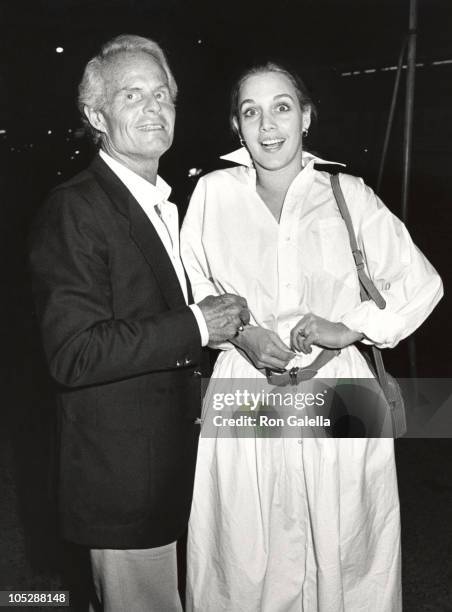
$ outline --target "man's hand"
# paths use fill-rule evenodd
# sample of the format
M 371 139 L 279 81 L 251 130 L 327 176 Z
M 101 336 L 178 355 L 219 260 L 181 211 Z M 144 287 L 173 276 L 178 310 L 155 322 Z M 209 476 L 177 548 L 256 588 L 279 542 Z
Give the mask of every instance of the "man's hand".
M 264 368 L 268 368 L 274 370 L 279 370 L 284 369 L 289 362 L 295 355 L 283 342 L 275 332 L 261 327 L 252 326 L 248 326 L 232 340 L 233 344 L 243 351 L 255 367 L 259 369 Z
M 291 345 L 293 349 L 307 354 L 312 352 L 311 344 L 329 348 L 343 348 L 362 339 L 363 334 L 351 330 L 342 323 L 332 322 L 310 313 L 301 318 L 301 319 L 291 331 Z
M 250 317 L 246 300 L 239 296 L 227 293 L 220 296 L 208 296 L 197 304 L 200 308 L 206 322 L 209 333 L 209 342 L 217 343 L 229 340 L 237 334 L 238 329 L 249 323 Z

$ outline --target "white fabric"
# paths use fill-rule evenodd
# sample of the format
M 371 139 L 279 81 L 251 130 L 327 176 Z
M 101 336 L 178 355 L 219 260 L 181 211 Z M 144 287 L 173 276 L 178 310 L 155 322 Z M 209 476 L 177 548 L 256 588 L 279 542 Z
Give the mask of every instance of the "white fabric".
M 216 439 L 201 437 L 199 448 L 188 543 L 187 610 L 198 612 L 397 612 L 401 611 L 399 508 L 392 439 Z M 314 169 L 314 156 L 304 156 L 305 167 L 289 187 L 278 224 L 256 192 L 254 169 L 244 166 L 217 171 L 198 180 L 181 232 L 181 253 L 197 300 L 213 293 L 228 291 L 247 297 L 253 323 L 274 330 L 288 343 L 291 327 L 309 311 L 333 321 L 343 321 L 382 347 L 393 346 L 423 322 L 443 293 L 438 275 L 412 242 L 404 226 L 360 179 L 341 174 L 341 182 L 360 244 L 366 255 L 371 276 L 387 301 L 386 311 L 360 302 L 358 282 L 345 225 L 336 206 L 327 174 Z M 204 417 L 220 379 L 258 379 L 262 376 L 229 344 L 225 344 L 215 367 L 204 404 Z M 348 347 L 319 372 L 323 378 L 370 377 L 368 367 L 356 347 Z M 314 359 L 319 349 L 314 348 L 312 355 L 297 355 L 291 365 L 305 365 Z
M 244 146 L 230 153 L 221 156 L 220 159 L 228 161 L 253 169 L 254 165 L 251 157 L 248 151 Z M 307 152 L 303 152 L 304 166 L 311 160 L 315 160 L 313 161 L 317 164 L 327 164 L 332 165 L 346 166 L 346 164 L 334 161 L 325 160 L 319 157 Z
M 101 149 L 99 155 L 110 168 L 127 187 L 142 208 L 153 225 L 167 252 L 180 284 L 186 302 L 188 302 L 187 283 L 180 255 L 178 210 L 176 205 L 168 201 L 172 188 L 158 175 L 155 186 L 113 158 Z M 198 325 L 201 337 L 201 346 L 207 346 L 209 339 L 208 327 L 200 309 L 195 303 L 190 306 Z M 160 217 L 156 210 L 155 206 L 160 210 Z
M 113 549 L 90 549 L 90 555 L 93 579 L 97 598 L 102 607 L 103 612 L 183 612 L 177 588 L 177 568 L 176 541 L 164 546 L 147 549 L 121 550 Z M 92 605 L 89 610 L 95 610 Z

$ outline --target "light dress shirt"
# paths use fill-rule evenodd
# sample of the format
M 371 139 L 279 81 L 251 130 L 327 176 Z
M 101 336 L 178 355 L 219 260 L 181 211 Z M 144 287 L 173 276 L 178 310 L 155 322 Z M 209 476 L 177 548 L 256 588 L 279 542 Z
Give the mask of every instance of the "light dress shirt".
M 179 244 L 179 233 L 178 210 L 176 205 L 168 201 L 172 188 L 158 175 L 155 186 L 110 156 L 101 149 L 99 155 L 116 175 L 122 181 L 142 208 L 153 225 L 164 246 L 178 278 L 185 300 L 188 304 L 188 296 L 186 278 L 180 255 Z M 208 328 L 201 310 L 197 304 L 189 304 L 199 327 L 202 346 L 207 346 L 209 339 Z
M 392 347 L 416 329 L 434 308 L 442 294 L 442 283 L 436 272 L 412 241 L 403 223 L 393 215 L 370 188 L 361 179 L 345 174 L 340 175 L 341 184 L 353 223 L 358 242 L 367 263 L 367 271 L 386 301 L 387 307 L 381 311 L 373 301 L 360 302 L 358 279 L 346 228 L 335 201 L 328 174 L 315 170 L 314 164 L 329 163 L 303 151 L 303 168 L 287 190 L 279 224 L 256 192 L 256 172 L 246 149 L 241 149 L 222 158 L 240 165 L 211 173 L 199 180 L 191 199 L 181 232 L 181 246 L 182 256 L 196 301 L 212 293 L 230 292 L 246 296 L 253 323 L 276 331 L 286 344 L 290 342 L 290 331 L 303 315 L 310 312 L 334 322 L 342 322 L 351 329 L 364 334 L 363 343 L 372 343 L 381 348 Z M 306 362 L 316 356 L 314 347 L 312 356 L 300 356 Z M 230 348 L 227 343 L 219 348 Z

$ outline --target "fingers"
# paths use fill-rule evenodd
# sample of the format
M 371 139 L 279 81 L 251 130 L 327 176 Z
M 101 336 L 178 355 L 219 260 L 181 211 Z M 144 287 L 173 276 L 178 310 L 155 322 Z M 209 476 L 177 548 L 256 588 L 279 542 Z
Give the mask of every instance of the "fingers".
M 250 316 L 244 299 L 238 296 L 224 295 L 220 296 L 209 296 L 200 302 L 198 304 L 206 319 L 223 318 L 225 322 L 230 321 L 229 317 L 233 317 L 237 318 L 237 327 L 242 324 L 249 324 Z
M 239 314 L 239 317 L 243 325 L 248 325 L 250 322 L 250 314 L 248 309 L 243 307 Z
M 305 326 L 307 323 L 307 316 L 304 316 L 294 327 L 291 331 L 290 336 L 290 340 L 291 346 L 294 350 L 298 351 L 302 351 L 301 343 L 306 334 Z
M 303 317 L 291 331 L 291 347 L 295 350 L 307 354 L 312 353 L 312 344 L 316 344 L 318 341 L 318 322 L 319 318 L 310 313 Z
M 200 307 L 207 325 L 210 342 L 221 342 L 233 338 L 237 333 L 238 329 L 249 322 L 249 314 L 246 308 L 246 302 L 242 297 L 229 295 L 209 296 L 197 304 Z
M 273 370 L 284 369 L 292 358 L 295 356 L 295 353 L 288 348 L 282 341 L 276 333 L 268 331 L 268 336 L 259 355 L 260 367 L 265 367 Z
M 247 302 L 245 298 L 236 295 L 230 294 L 223 294 L 221 297 L 224 304 L 228 304 L 229 308 L 228 312 L 235 314 L 237 313 L 239 317 L 241 326 L 249 325 L 250 319 L 250 313 L 247 306 Z
M 273 355 L 279 359 L 286 360 L 286 363 L 292 359 L 296 355 L 281 339 L 276 333 L 272 333 L 270 337 L 271 339 L 273 351 L 272 350 Z
M 312 332 L 307 335 L 308 336 L 303 336 L 299 335 L 299 344 L 300 348 L 299 350 L 305 354 L 308 354 L 312 352 L 312 344 L 315 343 L 316 337 L 316 335 Z
M 240 296 L 234 294 L 226 293 L 219 296 L 223 302 L 223 303 L 228 304 L 235 304 L 241 308 L 247 309 L 247 303 L 246 299 Z

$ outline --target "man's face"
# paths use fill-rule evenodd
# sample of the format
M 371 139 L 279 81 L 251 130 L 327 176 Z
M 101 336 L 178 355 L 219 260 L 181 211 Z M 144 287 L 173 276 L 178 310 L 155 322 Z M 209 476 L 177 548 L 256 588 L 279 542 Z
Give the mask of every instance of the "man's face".
M 148 54 L 143 52 L 131 53 L 126 52 L 117 56 L 105 69 L 106 103 L 98 114 L 100 125 L 96 127 L 103 132 L 103 147 L 110 155 L 123 161 L 141 162 L 159 159 L 163 153 L 169 149 L 173 139 L 175 116 L 175 109 L 169 90 L 167 76 L 159 63 Z

